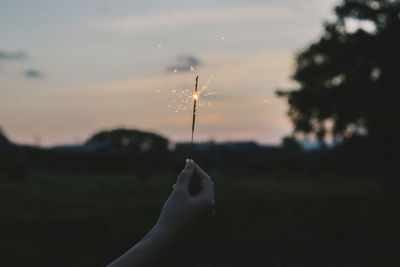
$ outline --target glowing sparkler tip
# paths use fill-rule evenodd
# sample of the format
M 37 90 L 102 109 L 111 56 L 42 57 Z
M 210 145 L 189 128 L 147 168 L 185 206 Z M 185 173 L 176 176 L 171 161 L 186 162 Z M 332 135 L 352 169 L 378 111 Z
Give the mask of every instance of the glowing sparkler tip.
M 193 97 L 196 101 L 198 98 L 198 94 L 194 94 Z

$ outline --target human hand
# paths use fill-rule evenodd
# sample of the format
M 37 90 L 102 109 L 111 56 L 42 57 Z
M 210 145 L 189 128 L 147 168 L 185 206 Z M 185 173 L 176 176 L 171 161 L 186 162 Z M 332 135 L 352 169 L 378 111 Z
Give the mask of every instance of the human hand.
M 214 189 L 214 184 L 209 176 L 192 160 L 188 160 L 185 167 L 178 177 L 177 182 L 171 194 L 165 203 L 158 221 L 157 225 L 170 232 L 176 233 L 180 230 L 206 213 L 211 211 L 215 204 Z M 190 183 L 194 178 L 198 179 L 200 188 L 198 193 L 194 195 L 189 194 L 189 187 Z
M 174 237 L 179 234 L 184 227 L 192 222 L 208 211 L 211 211 L 215 203 L 214 194 L 214 184 L 209 176 L 196 164 L 192 160 L 188 160 L 185 167 L 178 177 L 177 182 L 171 194 L 164 205 L 160 216 L 155 226 L 134 246 L 110 264 L 109 266 L 153 266 L 158 257 L 169 248 L 171 240 L 174 240 Z M 198 180 L 200 189 L 197 194 L 193 195 L 189 194 L 189 188 L 190 182 L 194 179 Z

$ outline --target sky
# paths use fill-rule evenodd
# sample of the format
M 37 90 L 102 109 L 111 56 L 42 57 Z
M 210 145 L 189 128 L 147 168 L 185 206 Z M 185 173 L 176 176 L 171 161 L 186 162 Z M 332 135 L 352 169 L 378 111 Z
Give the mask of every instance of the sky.
M 262 144 L 278 144 L 283 136 L 292 134 L 292 124 L 287 116 L 288 102 L 275 96 L 276 89 L 297 88 L 296 84 L 290 79 L 295 67 L 295 55 L 321 36 L 323 23 L 333 18 L 333 7 L 339 1 L 331 0 L 259 0 L 241 1 L 237 0 L 199 1 L 75 0 L 1 0 L 0 5 L 0 127 L 13 142 L 46 146 L 81 143 L 97 131 L 122 127 L 150 131 L 163 135 L 173 142 L 189 141 L 191 136 L 192 105 L 191 94 L 197 74 L 202 92 L 199 98 L 195 136 L 196 141 L 228 141 L 253 140 Z

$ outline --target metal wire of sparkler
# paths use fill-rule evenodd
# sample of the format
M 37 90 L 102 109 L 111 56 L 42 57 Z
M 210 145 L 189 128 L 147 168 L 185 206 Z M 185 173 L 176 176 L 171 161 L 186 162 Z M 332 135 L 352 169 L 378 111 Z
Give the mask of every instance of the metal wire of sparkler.
M 195 91 L 193 97 L 194 102 L 193 105 L 193 114 L 192 125 L 191 140 L 191 144 L 189 157 L 190 159 L 193 154 L 193 141 L 195 125 L 196 113 L 196 107 L 198 95 L 197 93 L 198 83 L 198 75 L 196 78 L 195 87 Z

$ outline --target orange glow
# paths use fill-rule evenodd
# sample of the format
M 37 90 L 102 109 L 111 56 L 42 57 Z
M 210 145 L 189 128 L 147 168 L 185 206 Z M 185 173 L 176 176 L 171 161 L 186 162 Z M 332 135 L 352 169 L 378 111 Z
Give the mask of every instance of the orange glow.
M 196 94 L 194 94 L 193 97 L 196 101 L 198 99 L 198 95 Z

